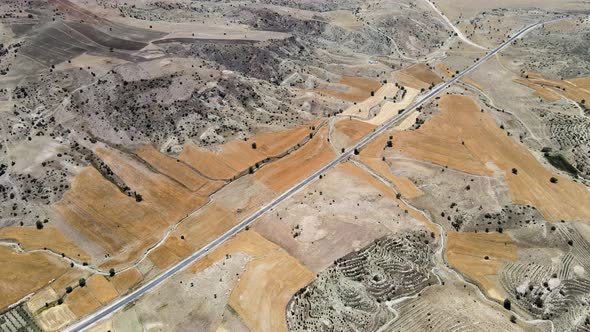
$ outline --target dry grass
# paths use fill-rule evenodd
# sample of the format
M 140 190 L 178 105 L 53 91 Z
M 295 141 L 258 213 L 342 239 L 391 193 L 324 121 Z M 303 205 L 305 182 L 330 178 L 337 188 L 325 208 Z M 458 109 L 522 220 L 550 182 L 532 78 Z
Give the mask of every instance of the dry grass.
M 451 265 L 472 280 L 479 284 L 486 294 L 495 299 L 502 300 L 505 298 L 502 289 L 496 282 L 497 274 L 504 262 L 509 261 L 515 261 L 517 258 L 517 248 L 510 237 L 506 234 L 494 233 L 469 233 L 447 232 L 448 243 L 446 247 L 446 255 L 448 260 Z M 487 255 L 488 259 L 484 259 Z
M 557 221 L 562 219 L 584 221 L 590 220 L 590 196 L 583 186 L 568 179 L 551 173 L 548 169 L 544 168 L 526 148 L 504 133 L 487 113 L 480 112 L 480 108 L 471 98 L 463 96 L 447 95 L 440 99 L 441 112 L 416 131 L 408 132 L 399 132 L 394 135 L 394 144 L 402 153 L 415 158 L 429 161 L 473 174 L 492 175 L 492 170 L 486 167 L 486 163 L 492 163 L 501 170 L 509 186 L 514 203 L 527 204 L 536 206 L 548 220 Z M 560 181 L 556 184 L 550 183 L 549 179 L 554 176 Z M 518 174 L 512 174 L 512 168 L 517 168 Z

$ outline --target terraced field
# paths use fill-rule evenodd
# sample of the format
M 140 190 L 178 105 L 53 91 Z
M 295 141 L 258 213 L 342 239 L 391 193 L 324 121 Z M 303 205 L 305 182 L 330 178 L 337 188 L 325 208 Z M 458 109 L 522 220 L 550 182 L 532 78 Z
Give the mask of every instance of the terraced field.
M 426 232 L 382 238 L 366 248 L 335 261 L 334 265 L 322 272 L 314 282 L 299 291 L 291 301 L 287 309 L 287 314 L 290 331 L 326 330 L 353 331 L 357 330 L 375 331 L 397 316 L 388 306 L 387 302 L 416 293 L 424 288 L 438 282 L 435 276 L 430 272 L 432 249 L 429 245 L 428 236 Z

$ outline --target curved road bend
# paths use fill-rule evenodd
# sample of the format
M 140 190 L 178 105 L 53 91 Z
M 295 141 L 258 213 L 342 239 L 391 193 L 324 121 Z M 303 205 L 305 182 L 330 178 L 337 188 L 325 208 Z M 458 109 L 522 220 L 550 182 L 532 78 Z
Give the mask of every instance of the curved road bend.
M 274 208 L 304 187 L 314 181 L 323 173 L 334 167 L 349 157 L 355 150 L 363 147 L 388 129 L 405 116 L 475 69 L 491 57 L 506 47 L 513 41 L 535 28 L 541 25 L 564 19 L 565 17 L 536 23 L 522 29 L 497 47 L 491 50 L 484 57 L 450 80 L 436 87 L 411 106 L 385 123 L 342 154 L 294 186 L 289 189 L 252 215 L 240 222 L 218 238 L 203 247 L 139 288 L 68 327 L 64 331 L 68 332 L 85 330 L 97 322 L 109 316 L 119 309 L 140 297 L 157 286 L 176 273 L 184 269 L 201 258 L 252 223 L 261 216 Z

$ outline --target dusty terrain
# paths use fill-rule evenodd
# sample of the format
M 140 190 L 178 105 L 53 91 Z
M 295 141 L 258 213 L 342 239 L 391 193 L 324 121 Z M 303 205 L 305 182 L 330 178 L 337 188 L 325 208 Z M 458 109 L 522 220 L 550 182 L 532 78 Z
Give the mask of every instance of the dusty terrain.
M 89 331 L 291 331 L 465 331 L 586 331 L 589 327 L 588 295 L 590 291 L 590 101 L 589 6 L 586 2 L 550 0 L 471 1 L 427 0 L 375 1 L 250 0 L 228 1 L 13 0 L 0 2 L 0 292 L 0 331 L 62 331 L 126 296 L 196 252 L 204 256 L 91 327 Z M 555 18 L 564 18 L 535 28 L 452 85 L 410 112 L 404 112 L 440 84 L 450 80 L 526 25 Z M 344 153 L 351 155 L 291 193 L 292 188 Z M 393 125 L 361 148 L 355 144 L 395 117 Z M 256 213 L 279 197 L 282 202 L 258 217 Z M 223 236 L 240 224 L 240 231 Z

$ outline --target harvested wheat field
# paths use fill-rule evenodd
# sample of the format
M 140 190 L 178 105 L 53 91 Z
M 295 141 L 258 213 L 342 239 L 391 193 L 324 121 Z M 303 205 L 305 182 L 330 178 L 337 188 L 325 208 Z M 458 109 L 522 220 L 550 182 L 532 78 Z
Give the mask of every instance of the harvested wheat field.
M 509 235 L 498 233 L 469 233 L 447 232 L 448 243 L 445 249 L 447 258 L 450 264 L 466 276 L 476 282 L 484 291 L 489 296 L 497 300 L 502 300 L 506 297 L 503 293 L 502 288 L 496 282 L 497 275 L 503 263 L 507 261 L 515 261 L 517 258 L 517 248 Z
M 123 182 L 134 191 L 141 194 L 145 203 L 157 208 L 158 212 L 164 219 L 177 220 L 189 212 L 204 204 L 206 199 L 192 193 L 165 176 L 154 172 L 138 161 L 114 149 L 98 148 L 95 150 L 100 157 Z
M 371 176 L 353 163 L 348 162 L 339 165 L 280 205 L 270 213 L 263 216 L 254 224 L 253 229 L 281 247 L 315 273 L 319 273 L 333 264 L 334 260 L 361 249 L 377 239 L 385 236 L 410 230 L 423 229 L 438 233 L 438 229 L 421 214 L 407 206 L 404 202 L 396 198 L 396 193 L 390 187 Z
M 190 145 L 185 145 L 179 157 L 180 160 L 189 165 L 200 173 L 209 178 L 213 179 L 226 180 L 231 179 L 239 173 L 228 165 L 224 163 L 222 159 L 218 155 L 211 151 L 189 144 Z
M 54 227 L 44 227 L 41 231 L 33 227 L 6 227 L 1 229 L 0 230 L 0 239 L 14 240 L 14 241 L 18 242 L 23 249 L 28 250 L 51 248 L 55 253 L 60 254 L 62 253 L 78 261 L 87 261 L 91 258 L 70 240 L 65 237 L 64 234 Z
M 55 205 L 56 210 L 79 232 L 99 246 L 112 256 L 103 266 L 114 266 L 136 260 L 143 251 L 157 241 L 166 228 L 206 202 L 206 198 L 198 196 L 165 176 L 153 172 L 142 164 L 112 149 L 98 148 L 97 153 L 125 183 L 131 190 L 141 194 L 143 200 L 139 202 L 120 191 L 118 187 L 101 176 L 99 172 L 90 167 L 83 170 L 73 181 L 71 190 L 65 194 L 63 200 Z
M 196 211 L 185 219 L 169 235 L 163 243 L 151 252 L 148 256 L 155 266 L 161 269 L 169 266 L 222 235 L 232 227 L 270 201 L 276 194 L 263 184 L 255 180 L 253 176 L 246 176 L 232 182 L 213 195 L 210 203 Z
M 436 69 L 443 74 L 445 78 L 449 79 L 453 77 L 457 74 L 451 70 L 448 66 L 443 63 L 437 63 L 436 65 Z M 468 76 L 461 77 L 461 81 L 474 87 L 482 91 L 484 90 L 482 86 L 474 80 Z
M 321 93 L 330 96 L 340 99 L 352 102 L 360 102 L 371 96 L 371 92 L 378 91 L 381 86 L 381 82 L 372 79 L 361 77 L 343 76 L 338 83 L 327 86 L 316 90 Z
M 266 166 L 255 173 L 255 179 L 262 182 L 266 186 L 276 192 L 281 193 L 302 179 L 311 174 L 330 161 L 335 158 L 335 154 L 330 147 L 327 141 L 328 132 L 328 128 L 322 127 L 319 131 L 306 145 L 285 157 Z
M 295 292 L 313 280 L 315 275 L 294 258 L 281 248 L 266 239 L 254 231 L 246 231 L 239 234 L 216 250 L 217 260 L 228 254 L 242 251 L 253 258 L 246 266 L 246 270 L 242 275 L 236 288 L 232 291 L 229 304 L 237 312 L 252 331 L 287 331 L 285 316 L 286 305 Z
M 119 294 L 123 294 L 130 290 L 141 281 L 143 277 L 137 269 L 133 268 L 125 271 L 116 273 L 116 275 L 110 279 L 113 285 Z
M 262 153 L 267 157 L 276 157 L 280 156 L 299 144 L 302 144 L 308 138 L 310 133 L 314 133 L 323 125 L 323 120 L 316 120 L 308 125 L 282 131 L 257 134 L 248 140 L 248 142 L 255 142 L 257 145 L 257 150 Z
M 31 293 L 38 290 L 46 285 L 53 279 L 58 277 L 70 269 L 68 265 L 54 256 L 39 252 L 31 253 L 18 253 L 8 247 L 0 246 L 0 292 L 3 296 L 0 299 L 0 307 L 4 308 L 16 302 Z
M 58 331 L 65 327 L 68 324 L 75 321 L 77 318 L 75 314 L 65 305 L 59 305 L 50 308 L 41 312 L 35 317 L 40 327 L 46 331 Z
M 411 104 L 421 91 L 410 87 L 408 87 L 404 96 L 402 100 L 398 102 L 393 102 L 389 101 L 385 102 L 379 111 L 377 115 L 367 122 L 377 126 L 381 125 L 385 123 L 397 115 L 398 115 L 401 110 L 406 108 L 411 105 Z
M 179 159 L 189 165 L 208 178 L 217 179 L 230 180 L 247 171 L 250 167 L 254 167 L 258 163 L 270 158 L 280 156 L 299 144 L 304 144 L 310 133 L 314 132 L 316 127 L 320 125 L 321 121 L 314 121 L 312 124 L 289 130 L 280 132 L 263 133 L 252 137 L 246 141 L 240 140 L 233 140 L 219 147 L 219 152 L 215 152 L 204 148 L 200 148 L 192 145 L 185 146 L 179 157 Z
M 76 320 L 76 315 L 69 309 L 67 305 L 56 305 L 46 309 L 46 303 L 52 303 L 58 300 L 62 296 L 49 287 L 45 287 L 45 288 L 35 293 L 26 303 L 27 307 L 36 319 L 40 327 L 45 331 L 57 331 L 59 330 L 69 323 Z
M 106 265 L 111 266 L 125 263 L 137 259 L 142 252 L 157 241 L 165 229 L 192 210 L 203 204 L 206 199 L 196 196 L 192 197 L 187 191 L 171 186 L 164 189 L 172 189 L 172 193 L 163 191 L 159 192 L 157 184 L 152 187 L 153 193 L 145 192 L 145 199 L 141 202 L 137 202 L 135 198 L 123 194 L 114 184 L 103 178 L 96 169 L 90 167 L 83 170 L 73 181 L 71 190 L 67 192 L 62 201 L 56 204 L 55 208 L 72 227 L 113 256 Z M 150 181 L 146 178 L 140 177 L 139 181 L 144 179 Z
M 577 78 L 566 80 L 551 80 L 543 78 L 541 75 L 531 72 L 525 74 L 526 78 L 516 79 L 515 81 L 528 87 L 534 90 L 536 95 L 548 101 L 555 101 L 565 97 L 579 103 L 583 101 L 590 103 L 590 78 Z
M 374 93 L 374 95 L 367 98 L 360 102 L 356 103 L 347 108 L 342 114 L 348 116 L 353 116 L 365 119 L 369 117 L 369 113 L 371 109 L 377 106 L 385 100 L 385 98 L 391 98 L 395 97 L 399 89 L 392 83 L 387 83 L 382 86 L 379 90 Z
M 343 148 L 347 148 L 353 145 L 375 129 L 375 126 L 366 122 L 354 119 L 342 118 L 335 123 L 331 138 L 331 143 L 338 149 Z
M 389 139 L 390 133 L 386 132 L 365 146 L 357 158 L 361 162 L 371 170 L 395 186 L 395 187 L 405 198 L 412 199 L 422 195 L 423 193 L 411 180 L 405 177 L 394 175 L 389 165 L 382 159 L 383 151 L 387 148 L 386 144 Z
M 590 218 L 590 195 L 583 186 L 564 177 L 552 174 L 549 170 L 543 167 L 527 149 L 505 133 L 488 114 L 480 111 L 480 107 L 469 97 L 453 95 L 446 95 L 440 99 L 441 112 L 416 131 L 395 133 L 394 146 L 402 153 L 415 158 L 430 161 L 443 166 L 447 165 L 458 170 L 474 174 L 491 175 L 493 171 L 485 165 L 490 162 L 501 170 L 509 186 L 514 203 L 527 204 L 536 206 L 548 220 L 557 221 L 562 219 L 588 222 Z M 558 183 L 550 183 L 550 177 L 558 178 Z M 513 174 L 512 168 L 517 169 L 517 174 Z
M 80 278 L 85 278 L 88 276 L 88 272 L 80 269 L 69 269 L 69 270 L 54 280 L 48 287 L 52 289 L 59 294 L 63 294 L 67 286 L 73 286 L 77 284 Z
M 103 304 L 107 303 L 117 297 L 118 293 L 113 284 L 107 277 L 100 275 L 92 275 L 87 281 L 86 285 L 92 294 L 99 302 Z
M 101 304 L 94 296 L 88 287 L 77 287 L 74 291 L 67 296 L 64 302 L 73 313 L 79 318 L 89 314 L 97 310 L 101 305 Z
M 409 87 L 420 90 L 421 89 L 426 89 L 433 84 L 435 85 L 441 83 L 442 79 L 434 72 L 424 64 L 416 64 L 402 70 L 393 73 L 393 78 L 401 84 L 401 85 Z
M 209 180 L 202 176 L 185 164 L 158 151 L 150 145 L 147 145 L 137 150 L 135 153 L 158 171 L 166 175 L 175 180 L 190 190 L 206 197 L 224 185 L 224 182 L 220 181 Z

